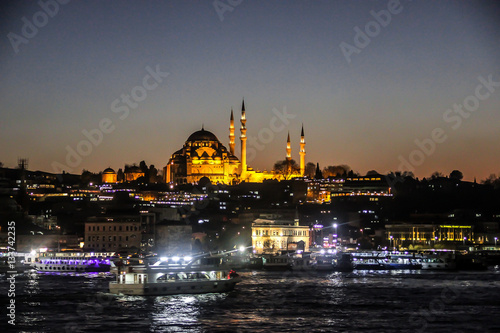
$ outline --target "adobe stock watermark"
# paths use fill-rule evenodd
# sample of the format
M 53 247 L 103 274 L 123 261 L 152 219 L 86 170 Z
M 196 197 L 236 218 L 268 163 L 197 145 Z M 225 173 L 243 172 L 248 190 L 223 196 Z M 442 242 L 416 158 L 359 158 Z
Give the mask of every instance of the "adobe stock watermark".
M 94 148 L 99 146 L 103 141 L 105 134 L 111 134 L 116 128 L 115 124 L 110 118 L 104 117 L 98 123 L 98 127 L 88 130 L 84 128 L 81 132 L 85 138 L 79 141 L 75 147 L 66 146 L 66 151 L 65 164 L 54 160 L 51 165 L 54 173 L 61 173 L 62 171 L 71 172 L 82 163 L 84 157 L 89 156 L 92 152 Z M 110 108 L 112 112 L 118 114 L 120 120 L 125 120 L 130 114 L 130 109 L 137 109 L 140 102 L 142 102 L 148 97 L 148 91 L 153 91 L 159 86 L 170 73 L 161 71 L 158 64 L 154 69 L 147 65 L 145 69 L 147 73 L 142 80 L 142 84 L 132 88 L 129 93 L 123 93 L 111 103 Z
M 273 108 L 272 113 L 273 111 L 274 116 L 270 119 L 268 127 L 261 128 L 258 133 L 257 137 L 252 136 L 248 136 L 247 159 L 248 163 L 252 161 L 257 155 L 257 151 L 263 151 L 266 145 L 273 141 L 275 137 L 275 133 L 279 133 L 285 129 L 290 123 L 289 119 L 293 119 L 296 118 L 296 115 L 287 113 L 286 105 L 281 112 L 277 108 Z
M 494 81 L 491 74 L 486 77 L 480 76 L 478 78 L 479 83 L 475 88 L 473 94 L 467 96 L 461 104 L 453 104 L 452 108 L 446 110 L 443 114 L 443 119 L 445 123 L 450 124 L 452 130 L 456 130 L 460 128 L 464 119 L 468 119 L 472 113 L 478 110 L 480 106 L 480 101 L 484 101 L 490 97 L 500 85 L 500 81 Z M 422 165 L 428 157 L 432 155 L 436 150 L 437 145 L 445 142 L 448 138 L 445 129 L 438 127 L 432 130 L 429 137 L 421 140 L 415 138 L 414 142 L 417 148 L 411 151 L 407 158 L 401 155 L 398 158 L 400 162 L 397 170 L 404 171 L 409 171 L 414 172 L 415 168 Z
M 50 19 L 55 17 L 59 13 L 60 5 L 64 5 L 70 2 L 70 0 L 41 0 L 37 2 L 41 9 L 33 14 L 31 20 L 24 16 L 21 19 L 23 24 L 19 35 L 13 32 L 8 32 L 7 37 L 16 55 L 19 51 L 20 44 L 26 44 L 38 34 L 39 30 L 47 25 Z
M 394 15 L 398 15 L 404 10 L 399 0 L 389 0 L 387 4 L 387 9 L 383 9 L 377 12 L 371 10 L 370 14 L 375 19 L 368 22 L 364 25 L 364 32 L 360 27 L 356 26 L 353 29 L 355 33 L 352 44 L 342 41 L 339 46 L 346 60 L 350 65 L 351 61 L 352 54 L 358 54 L 370 44 L 372 39 L 378 36 L 383 28 L 386 28 L 391 22 Z
M 224 20 L 224 13 L 229 12 L 231 12 L 244 1 L 242 0 L 216 0 L 213 2 L 213 6 L 218 16 L 220 21 L 223 22 Z

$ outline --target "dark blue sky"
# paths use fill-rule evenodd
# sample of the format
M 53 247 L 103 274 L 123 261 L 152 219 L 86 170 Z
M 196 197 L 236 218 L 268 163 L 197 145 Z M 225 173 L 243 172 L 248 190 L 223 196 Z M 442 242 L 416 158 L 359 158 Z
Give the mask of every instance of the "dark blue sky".
M 109 166 L 116 169 L 143 160 L 161 169 L 173 152 L 181 147 L 189 135 L 203 124 L 227 146 L 230 108 L 234 107 L 238 120 L 242 97 L 246 102 L 248 135 L 260 138 L 253 147 L 257 153 L 249 164 L 257 169 L 270 169 L 276 160 L 284 158 L 287 130 L 291 136 L 293 157 L 298 160 L 298 144 L 301 124 L 306 129 L 306 161 L 325 165 L 347 164 L 361 173 L 374 169 L 380 172 L 410 168 L 419 177 L 429 176 L 434 170 L 448 174 L 454 169 L 462 170 L 466 179 L 483 179 L 492 173 L 500 173 L 500 86 L 480 87 L 479 77 L 500 83 L 499 11 L 495 1 L 400 1 L 399 5 L 393 1 L 220 1 L 214 3 L 231 10 L 217 12 L 213 1 L 74 1 L 58 6 L 58 12 L 50 18 L 36 2 L 16 1 L 3 5 L 0 27 L 0 139 L 2 143 L 0 161 L 11 168 L 19 157 L 30 158 L 30 169 L 54 171 L 54 165 L 79 174 L 84 169 L 98 172 Z M 340 45 L 356 47 L 356 27 L 368 34 L 369 44 L 346 57 Z M 270 126 L 277 113 L 284 111 L 295 116 L 284 126 Z M 395 11 L 384 26 L 377 24 L 372 13 Z M 147 91 L 143 80 L 149 73 L 147 68 L 170 73 L 157 81 L 146 77 Z M 466 101 L 474 111 L 446 111 Z M 128 106 L 121 96 L 134 92 L 137 99 Z M 36 34 L 25 27 L 26 22 L 39 24 Z M 100 136 L 94 131 L 100 124 L 107 132 Z M 82 132 L 95 133 L 93 144 Z

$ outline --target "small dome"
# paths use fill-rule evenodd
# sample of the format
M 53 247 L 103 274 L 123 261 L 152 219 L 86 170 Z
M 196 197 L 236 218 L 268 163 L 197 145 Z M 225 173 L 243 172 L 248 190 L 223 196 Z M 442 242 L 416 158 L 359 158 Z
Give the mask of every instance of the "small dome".
M 187 140 L 188 141 L 194 142 L 195 141 L 219 141 L 218 139 L 212 132 L 208 131 L 207 131 L 202 128 L 202 129 L 191 134 Z
M 114 174 L 116 173 L 112 168 L 108 168 L 104 170 L 103 173 L 104 174 Z

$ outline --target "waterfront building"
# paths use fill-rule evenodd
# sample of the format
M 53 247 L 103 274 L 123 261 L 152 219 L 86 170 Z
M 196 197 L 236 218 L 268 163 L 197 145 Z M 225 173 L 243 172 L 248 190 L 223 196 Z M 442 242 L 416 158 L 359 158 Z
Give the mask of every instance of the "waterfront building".
M 472 225 L 443 223 L 437 224 L 401 223 L 386 225 L 386 241 L 392 247 L 397 247 L 401 246 L 406 247 L 410 245 L 421 245 L 432 246 L 436 243 L 441 242 L 455 242 L 460 243 L 469 242 L 474 242 L 474 229 Z
M 85 224 L 85 233 L 84 240 L 85 248 L 92 249 L 97 251 L 114 252 L 126 249 L 131 250 L 147 250 L 152 247 L 154 242 L 152 239 L 155 220 L 155 214 L 147 213 L 136 215 L 124 215 L 108 216 L 90 217 Z
M 276 253 L 280 251 L 291 250 L 298 250 L 309 251 L 309 227 L 305 226 L 300 226 L 298 218 L 294 220 L 285 219 L 281 219 L 277 216 L 269 215 L 254 220 L 252 224 L 252 243 L 253 249 L 255 254 L 270 253 Z

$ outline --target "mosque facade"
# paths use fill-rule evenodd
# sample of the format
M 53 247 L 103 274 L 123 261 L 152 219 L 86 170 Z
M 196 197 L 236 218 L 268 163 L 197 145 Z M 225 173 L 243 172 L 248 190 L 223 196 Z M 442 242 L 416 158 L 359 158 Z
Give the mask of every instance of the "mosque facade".
M 191 134 L 185 142 L 183 147 L 172 154 L 167 164 L 163 170 L 164 182 L 178 184 L 197 183 L 203 178 L 208 178 L 212 184 L 236 184 L 242 182 L 262 182 L 269 179 L 285 180 L 284 173 L 272 172 L 263 172 L 255 170 L 247 165 L 247 136 L 245 104 L 243 100 L 241 109 L 240 128 L 241 160 L 235 156 L 235 132 L 233 110 L 231 110 L 229 133 L 229 150 L 224 146 L 212 132 L 202 129 Z M 302 127 L 300 145 L 300 170 L 292 170 L 290 135 L 288 134 L 286 153 L 286 159 L 289 168 L 286 178 L 303 177 L 305 169 L 305 146 L 304 131 Z

